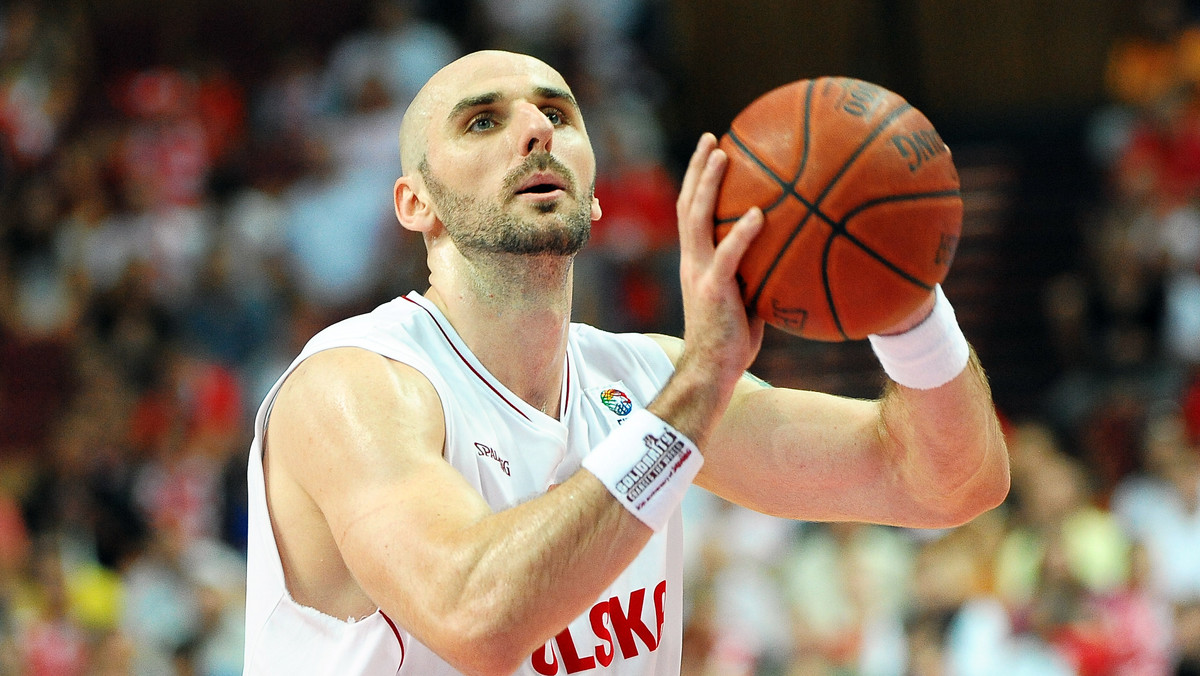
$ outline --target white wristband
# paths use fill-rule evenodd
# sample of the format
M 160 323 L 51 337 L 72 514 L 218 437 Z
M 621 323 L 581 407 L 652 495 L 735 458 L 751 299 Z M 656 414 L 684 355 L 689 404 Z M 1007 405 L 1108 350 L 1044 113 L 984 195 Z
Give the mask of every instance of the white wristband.
M 970 347 L 956 320 L 954 311 L 939 285 L 935 287 L 936 301 L 931 314 L 917 326 L 903 333 L 894 335 L 869 335 L 868 339 L 884 370 L 891 379 L 901 385 L 916 389 L 932 389 L 948 382 L 961 373 L 968 363 Z
M 616 499 L 636 517 L 656 532 L 663 529 L 679 505 L 703 463 L 703 458 L 696 446 L 682 434 L 647 410 L 640 408 L 629 415 L 620 427 L 612 432 L 583 459 L 582 466 L 598 477 Z

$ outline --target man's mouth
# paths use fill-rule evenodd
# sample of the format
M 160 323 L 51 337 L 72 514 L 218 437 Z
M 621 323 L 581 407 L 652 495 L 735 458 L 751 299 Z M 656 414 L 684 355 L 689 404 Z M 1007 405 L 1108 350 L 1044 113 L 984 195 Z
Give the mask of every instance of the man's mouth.
M 566 181 L 548 172 L 538 172 L 525 179 L 515 191 L 516 195 L 532 195 L 536 196 L 556 194 L 561 191 L 565 192 L 567 188 Z
M 560 189 L 559 186 L 548 183 L 538 183 L 518 191 L 518 194 L 531 194 L 548 193 Z

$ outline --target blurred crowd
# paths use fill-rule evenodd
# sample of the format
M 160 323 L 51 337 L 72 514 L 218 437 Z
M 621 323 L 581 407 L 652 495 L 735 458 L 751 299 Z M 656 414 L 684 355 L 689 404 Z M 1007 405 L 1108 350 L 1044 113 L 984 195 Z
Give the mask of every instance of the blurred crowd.
M 422 0 L 374 0 L 366 21 L 325 48 L 270 54 L 265 72 L 250 80 L 211 53 L 122 72 L 96 72 L 94 25 L 83 0 L 12 0 L 0 14 L 0 675 L 237 674 L 241 671 L 245 528 L 245 466 L 251 419 L 259 399 L 309 336 L 333 321 L 425 285 L 424 246 L 393 223 L 390 186 L 400 171 L 396 136 L 402 111 L 428 75 L 466 50 L 496 46 L 540 55 L 563 72 L 581 102 L 598 158 L 597 192 L 606 213 L 577 262 L 576 319 L 614 330 L 679 332 L 683 323 L 676 285 L 674 199 L 681 167 L 664 124 L 674 83 L 664 50 L 665 0 L 466 0 L 472 30 L 446 24 Z M 1109 101 L 1093 116 L 1087 145 L 1104 188 L 1079 223 L 1081 251 L 1044 290 L 1049 344 L 1063 366 L 1037 417 L 1006 420 L 1013 463 L 1013 496 L 1000 508 L 956 530 L 924 531 L 870 525 L 793 523 L 756 515 L 694 489 L 684 506 L 688 521 L 684 674 L 691 676 L 1059 676 L 1200 675 L 1200 147 L 1200 29 L 1178 3 L 1148 0 L 1141 27 L 1113 45 L 1107 70 Z

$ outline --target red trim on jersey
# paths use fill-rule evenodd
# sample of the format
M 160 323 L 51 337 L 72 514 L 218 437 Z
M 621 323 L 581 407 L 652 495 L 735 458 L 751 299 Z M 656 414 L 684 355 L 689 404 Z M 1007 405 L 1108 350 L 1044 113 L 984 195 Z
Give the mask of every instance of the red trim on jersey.
M 477 370 L 470 363 L 458 349 L 454 344 L 447 332 L 440 324 L 435 315 L 422 305 L 406 296 L 401 296 L 401 298 L 417 306 L 428 314 L 442 333 L 451 347 L 467 367 L 499 397 L 515 411 L 528 421 L 530 418 L 508 399 Z
M 565 418 L 571 391 L 570 388 L 571 383 L 570 372 L 570 361 L 569 354 L 565 361 L 566 378 L 566 383 L 563 389 L 563 396 L 562 401 L 560 404 L 560 420 Z
M 380 614 L 393 631 L 400 646 L 401 652 L 401 658 L 397 670 L 397 674 L 403 665 L 406 652 L 402 636 L 395 623 L 380 609 Z

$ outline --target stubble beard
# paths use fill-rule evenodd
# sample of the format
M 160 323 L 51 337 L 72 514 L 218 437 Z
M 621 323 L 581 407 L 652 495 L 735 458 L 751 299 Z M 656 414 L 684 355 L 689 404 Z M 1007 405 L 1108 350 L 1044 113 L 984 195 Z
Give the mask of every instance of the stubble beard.
M 501 202 L 475 198 L 453 190 L 438 180 L 423 159 L 419 169 L 437 207 L 449 237 L 463 254 L 505 254 L 527 256 L 572 256 L 580 251 L 590 237 L 591 221 L 591 206 L 594 185 L 579 199 L 577 208 L 572 211 L 558 213 L 559 227 L 554 227 L 506 210 Z M 530 156 L 504 178 L 502 194 L 509 194 L 519 181 L 532 172 L 553 169 L 569 181 L 568 192 L 576 193 L 574 174 L 546 152 Z M 559 207 L 559 200 L 534 203 L 534 208 L 542 214 L 553 214 Z

